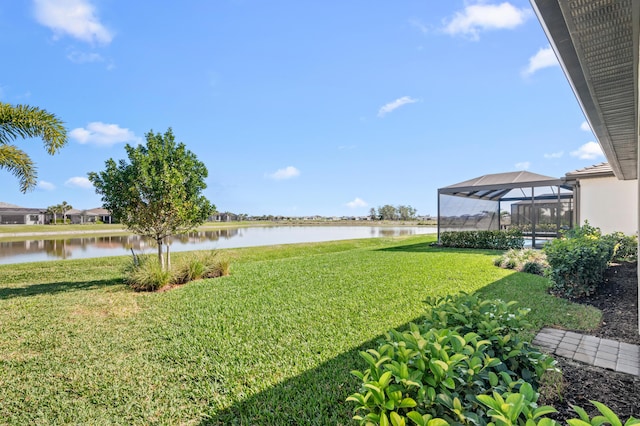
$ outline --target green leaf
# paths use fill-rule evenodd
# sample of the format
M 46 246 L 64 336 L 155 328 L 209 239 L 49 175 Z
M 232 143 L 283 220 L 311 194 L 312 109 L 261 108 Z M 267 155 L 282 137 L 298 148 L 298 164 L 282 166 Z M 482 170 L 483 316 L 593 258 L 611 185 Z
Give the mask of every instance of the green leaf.
M 590 401 L 593 405 L 597 407 L 599 411 L 603 414 L 612 426 L 623 426 L 620 420 L 614 412 L 609 408 L 605 405 L 599 402 L 595 401 Z
M 410 411 L 412 412 L 407 413 L 407 417 L 413 421 L 417 426 L 426 426 L 427 422 L 430 417 L 431 416 L 425 415 L 425 417 L 419 413 L 415 411 Z
M 417 406 L 417 405 L 416 401 L 411 398 L 404 398 L 400 403 L 398 406 L 398 408 L 411 408 Z
M 376 403 L 382 405 L 385 401 L 385 397 L 383 391 L 375 385 L 371 383 L 365 383 L 363 386 L 369 389 L 371 392 L 373 396 Z
M 427 424 L 427 426 L 449 426 L 449 423 L 444 420 L 439 418 L 437 418 L 430 420 Z
M 369 392 L 366 397 L 361 394 L 357 393 L 355 393 L 347 398 L 346 401 L 351 401 L 356 402 L 361 405 L 365 406 L 367 401 L 370 394 Z
M 492 387 L 496 387 L 498 384 L 499 380 L 497 375 L 493 372 L 490 372 L 488 373 L 489 381 Z
M 445 379 L 442 383 L 444 386 L 450 389 L 455 389 L 455 383 L 453 379 L 454 378 L 448 377 L 450 378 Z
M 379 425 L 382 426 L 389 426 L 389 420 L 386 414 L 387 413 L 381 413 L 380 416 Z
M 548 406 L 540 406 L 533 411 L 532 416 L 535 419 L 541 416 L 553 413 L 557 413 L 557 411 L 554 407 Z
M 581 420 L 586 422 L 590 422 L 590 419 L 588 415 L 584 409 L 578 406 L 572 406 L 571 408 L 578 414 Z
M 592 426 L 591 423 L 585 421 L 580 419 L 568 419 L 567 422 L 569 426 Z
M 477 395 L 476 398 L 479 402 L 497 411 L 501 411 L 501 404 L 489 395 Z
M 555 426 L 559 424 L 554 420 L 546 418 L 543 418 L 539 420 L 537 424 L 539 426 Z
M 399 415 L 395 412 L 391 412 L 390 414 L 391 424 L 394 426 L 405 426 L 405 419 Z
M 383 389 L 387 387 L 392 377 L 392 373 L 389 371 L 387 371 L 381 375 L 378 381 L 380 388 Z

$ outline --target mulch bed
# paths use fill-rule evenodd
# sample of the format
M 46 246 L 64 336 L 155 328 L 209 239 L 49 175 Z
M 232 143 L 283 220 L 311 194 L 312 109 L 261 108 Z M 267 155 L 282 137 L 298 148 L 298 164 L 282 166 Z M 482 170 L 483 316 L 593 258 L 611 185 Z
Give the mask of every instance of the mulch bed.
M 640 417 L 640 377 L 591 366 L 557 357 L 558 363 L 563 375 L 559 394 L 547 395 L 539 401 L 540 405 L 550 405 L 556 408 L 559 413 L 549 416 L 564 424 L 564 420 L 579 417 L 570 407 L 574 405 L 582 407 L 593 417 L 600 414 L 589 401 L 594 400 L 604 403 L 618 415 L 623 423 L 631 416 Z M 599 329 L 589 334 L 604 338 L 640 345 L 640 335 L 638 331 L 638 292 L 637 263 L 614 264 L 606 273 L 605 281 L 596 294 L 577 302 L 592 305 L 603 311 L 603 321 Z

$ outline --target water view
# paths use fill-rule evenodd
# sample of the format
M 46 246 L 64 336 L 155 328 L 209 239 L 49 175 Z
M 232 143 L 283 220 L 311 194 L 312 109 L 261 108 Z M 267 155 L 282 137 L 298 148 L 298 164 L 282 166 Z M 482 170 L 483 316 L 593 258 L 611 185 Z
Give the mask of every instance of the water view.
M 171 251 L 205 250 L 257 246 L 352 239 L 400 236 L 436 233 L 436 227 L 412 226 L 392 227 L 370 226 L 276 226 L 268 227 L 227 228 L 207 231 L 200 231 L 174 237 L 171 242 Z M 41 261 L 127 255 L 133 250 L 137 253 L 153 253 L 156 249 L 154 242 L 134 235 L 116 236 L 95 236 L 66 238 L 62 239 L 39 239 L 10 242 L 0 242 L 0 264 L 10 264 Z

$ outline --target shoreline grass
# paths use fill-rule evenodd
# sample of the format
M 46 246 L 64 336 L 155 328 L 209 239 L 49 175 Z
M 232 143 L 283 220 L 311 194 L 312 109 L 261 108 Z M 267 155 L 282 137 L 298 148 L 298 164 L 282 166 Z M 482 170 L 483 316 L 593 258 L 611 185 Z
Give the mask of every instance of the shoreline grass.
M 30 240 L 36 237 L 48 237 L 48 239 L 58 239 L 86 237 L 94 236 L 97 234 L 105 236 L 134 235 L 120 224 L 70 224 L 64 225 L 0 225 L 0 241 L 7 242 Z M 408 226 L 435 227 L 434 223 L 425 224 L 413 221 L 318 221 L 289 220 L 285 221 L 247 221 L 225 222 L 207 222 L 197 228 L 199 231 L 233 228 L 288 226 L 379 226 L 383 227 Z
M 222 250 L 233 259 L 230 277 L 198 281 L 165 293 L 135 294 L 122 283 L 122 269 L 128 258 L 116 257 L 0 266 L 0 418 L 8 424 L 247 424 L 351 424 L 352 406 L 344 401 L 359 385 L 348 371 L 363 367 L 357 350 L 373 347 L 376 339 L 391 328 L 401 327 L 423 315 L 425 296 L 478 291 L 532 308 L 529 318 L 536 329 L 548 324 L 586 331 L 600 323 L 599 311 L 549 296 L 545 278 L 496 268 L 492 262 L 499 252 L 491 251 L 444 249 L 429 246 L 435 236 L 412 236 Z M 174 253 L 177 259 L 190 253 Z

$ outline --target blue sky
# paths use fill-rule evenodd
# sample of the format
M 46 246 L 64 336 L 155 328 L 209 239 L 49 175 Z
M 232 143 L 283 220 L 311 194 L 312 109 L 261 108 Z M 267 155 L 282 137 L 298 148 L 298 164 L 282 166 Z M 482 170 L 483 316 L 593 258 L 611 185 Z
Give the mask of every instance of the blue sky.
M 32 0 L 0 3 L 0 45 L 3 61 L 0 85 L 0 102 L 38 106 L 56 114 L 67 124 L 70 143 L 54 157 L 46 154 L 39 140 L 16 140 L 37 164 L 39 183 L 36 190 L 22 195 L 13 176 L 1 169 L 0 201 L 27 207 L 45 207 L 65 201 L 80 209 L 97 207 L 102 203 L 87 180 L 88 172 L 103 170 L 106 159 L 126 159 L 124 145 L 144 142 L 145 132 L 164 132 L 169 128 L 210 170 L 205 194 L 220 210 L 253 215 L 363 215 L 384 204 L 414 206 L 420 215 L 437 214 L 437 188 L 485 174 L 524 170 L 556 177 L 605 160 L 528 1 L 338 0 L 217 0 L 153 1 L 89 0 Z

